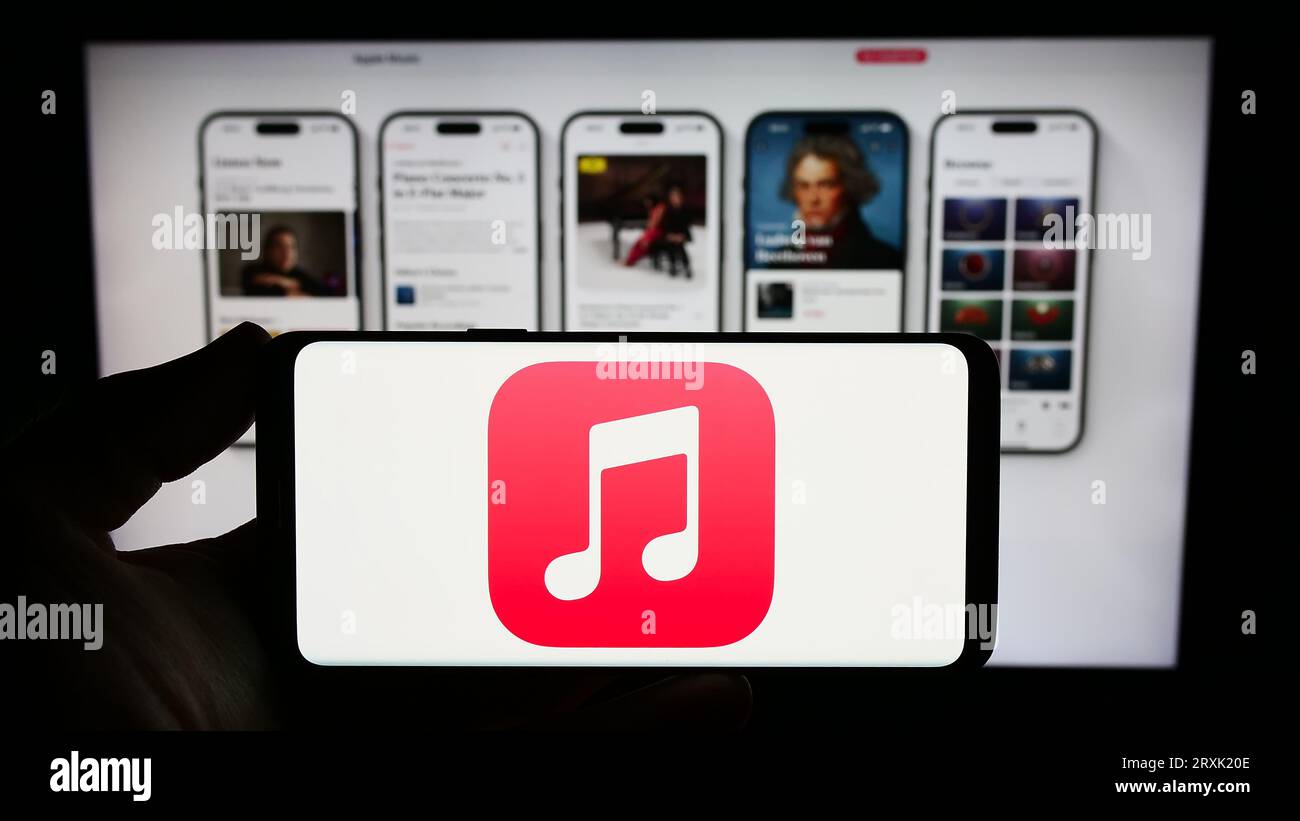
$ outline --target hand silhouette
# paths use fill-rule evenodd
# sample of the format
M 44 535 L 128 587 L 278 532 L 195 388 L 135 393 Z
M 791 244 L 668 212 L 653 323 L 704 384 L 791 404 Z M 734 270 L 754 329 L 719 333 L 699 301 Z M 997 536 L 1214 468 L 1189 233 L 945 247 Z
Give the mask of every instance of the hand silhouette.
M 554 671 L 305 669 L 276 651 L 275 598 L 291 589 L 267 583 L 273 563 L 258 544 L 255 520 L 214 539 L 119 553 L 110 537 L 165 483 L 188 475 L 231 445 L 253 422 L 256 357 L 269 335 L 247 322 L 197 352 L 163 365 L 104 378 L 42 419 L 6 448 L 4 503 L 16 534 L 0 573 L 6 602 L 103 603 L 102 648 L 88 651 L 80 641 L 5 641 L 0 649 L 19 658 L 17 680 L 28 709 L 20 720 L 77 729 L 335 727 L 339 726 L 593 728 L 633 729 L 679 725 L 722 728 L 740 727 L 748 718 L 752 695 L 744 677 L 718 674 L 680 675 L 657 681 L 639 681 L 598 671 Z

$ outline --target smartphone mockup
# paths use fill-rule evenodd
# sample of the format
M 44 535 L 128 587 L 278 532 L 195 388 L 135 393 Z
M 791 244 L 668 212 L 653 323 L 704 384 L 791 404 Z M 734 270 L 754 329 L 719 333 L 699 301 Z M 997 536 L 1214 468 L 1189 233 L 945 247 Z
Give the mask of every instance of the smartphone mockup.
M 722 216 L 721 212 L 722 134 L 716 119 L 702 112 L 661 113 L 582 112 L 571 117 L 564 126 L 561 143 L 562 233 L 562 327 L 567 330 L 715 331 L 721 328 Z
M 899 116 L 888 112 L 769 112 L 755 116 L 746 133 L 743 327 L 748 330 L 815 332 L 901 332 L 905 291 L 908 129 Z
M 274 336 L 293 329 L 358 330 L 363 326 L 359 247 L 357 132 L 350 119 L 334 112 L 215 112 L 199 127 L 200 189 L 203 216 L 206 324 L 209 340 L 245 321 L 255 321 Z M 254 444 L 255 429 L 250 429 L 237 444 Z
M 993 348 L 1000 363 L 1002 396 L 1001 437 L 1005 452 L 1055 453 L 1072 449 L 1083 435 L 1091 257 L 1086 228 L 1093 210 L 1097 133 L 1091 118 L 1078 111 L 974 111 L 945 116 L 935 124 L 932 141 L 926 317 L 929 330 L 963 332 L 975 335 Z
M 357 134 L 349 118 L 330 112 L 219 112 L 208 117 L 200 127 L 201 195 L 207 230 L 215 230 L 216 236 L 204 237 L 208 335 L 212 339 L 244 321 L 256 321 L 273 334 L 302 329 L 356 330 L 361 328 L 361 294 L 358 258 Z
M 541 322 L 539 140 L 536 126 L 525 114 L 513 112 L 433 112 L 405 111 L 388 116 L 380 129 L 380 144 L 384 328 L 392 330 L 462 330 L 473 326 L 538 330 Z
M 284 557 L 294 647 L 303 660 L 325 666 L 688 667 L 932 667 L 983 663 L 995 637 L 998 456 L 997 365 L 987 345 L 967 335 L 725 334 L 468 331 L 464 333 L 295 333 L 269 344 L 261 373 L 258 522 L 268 555 Z

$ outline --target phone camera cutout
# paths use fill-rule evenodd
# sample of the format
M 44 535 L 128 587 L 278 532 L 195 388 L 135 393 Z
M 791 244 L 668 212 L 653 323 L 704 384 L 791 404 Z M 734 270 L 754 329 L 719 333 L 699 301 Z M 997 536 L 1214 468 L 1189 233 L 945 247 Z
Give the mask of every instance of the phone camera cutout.
M 273 121 L 262 121 L 257 124 L 256 130 L 259 135 L 296 135 L 300 133 L 300 126 L 297 122 Z
M 653 134 L 662 134 L 664 131 L 664 126 L 662 122 L 651 122 L 625 121 L 620 124 L 620 131 L 625 134 L 638 134 L 642 135 Z
M 995 121 L 992 125 L 992 132 L 999 134 L 1031 134 L 1036 132 L 1038 127 L 1036 122 L 1025 120 L 1019 121 Z
M 481 131 L 481 125 L 477 122 L 440 122 L 437 126 L 438 134 L 455 135 L 478 135 Z

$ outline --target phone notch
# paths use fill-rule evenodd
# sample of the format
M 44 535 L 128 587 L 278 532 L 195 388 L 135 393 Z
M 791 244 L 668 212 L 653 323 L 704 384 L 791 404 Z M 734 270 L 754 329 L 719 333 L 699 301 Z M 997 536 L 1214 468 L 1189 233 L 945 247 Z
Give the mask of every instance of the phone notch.
M 650 135 L 656 135 L 661 134 L 665 131 L 663 122 L 649 121 L 622 121 L 619 127 L 621 132 L 625 134 Z
M 804 134 L 811 136 L 847 136 L 850 132 L 850 123 L 846 120 L 810 120 L 804 124 Z
M 301 130 L 300 124 L 295 121 L 259 121 L 256 126 L 256 131 L 259 135 L 278 136 L 295 136 L 299 134 Z
M 1038 129 L 1037 122 L 1032 120 L 997 120 L 992 123 L 991 128 L 992 132 L 996 134 L 1034 134 Z
M 440 122 L 436 125 L 438 134 L 453 135 L 477 135 L 481 132 L 482 128 L 480 123 L 476 121 L 452 121 L 448 122 Z

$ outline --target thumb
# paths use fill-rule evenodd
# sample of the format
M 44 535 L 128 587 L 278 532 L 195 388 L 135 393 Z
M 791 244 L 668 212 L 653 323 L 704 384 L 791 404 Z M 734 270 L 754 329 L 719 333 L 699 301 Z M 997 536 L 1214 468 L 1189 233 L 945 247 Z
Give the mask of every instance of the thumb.
M 155 367 L 123 373 L 102 379 L 26 431 L 7 454 L 12 470 L 28 491 L 40 494 L 82 526 L 108 532 L 122 526 L 164 483 L 183 477 L 221 452 L 252 424 L 256 385 L 255 356 L 269 337 L 258 325 L 244 323 L 197 352 Z

